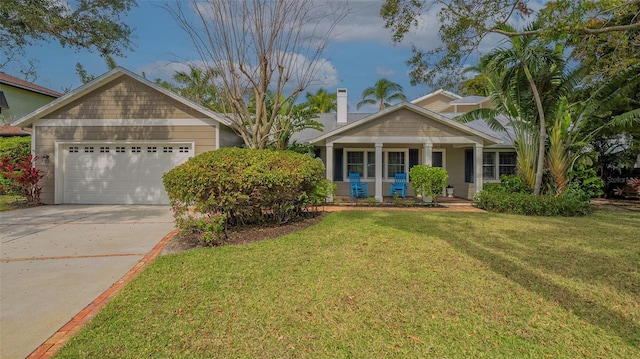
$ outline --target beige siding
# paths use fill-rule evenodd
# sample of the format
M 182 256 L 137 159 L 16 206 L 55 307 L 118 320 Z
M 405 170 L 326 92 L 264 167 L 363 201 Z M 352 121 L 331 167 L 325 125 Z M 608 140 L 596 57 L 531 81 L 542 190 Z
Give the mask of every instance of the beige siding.
M 426 118 L 412 111 L 403 109 L 351 129 L 342 134 L 345 136 L 410 136 L 417 137 L 440 136 L 464 136 L 465 133 L 440 122 Z
M 55 180 L 54 159 L 55 141 L 152 141 L 175 140 L 195 141 L 195 155 L 208 151 L 214 150 L 216 142 L 215 128 L 210 126 L 161 126 L 137 127 L 83 126 L 51 127 L 37 127 L 34 135 L 36 144 L 35 152 L 37 156 L 41 157 L 45 154 L 51 156 L 48 163 L 40 159 L 38 165 L 46 173 L 42 181 L 42 190 L 41 199 L 43 203 L 50 204 L 54 203 Z
M 443 94 L 438 94 L 422 101 L 415 103 L 416 105 L 429 110 L 439 113 L 441 112 L 449 106 L 449 103 L 456 99 L 450 97 Z
M 202 118 L 202 114 L 197 111 L 146 85 L 127 76 L 122 76 L 112 81 L 50 114 L 45 118 L 58 119 L 118 119 L 187 118 Z

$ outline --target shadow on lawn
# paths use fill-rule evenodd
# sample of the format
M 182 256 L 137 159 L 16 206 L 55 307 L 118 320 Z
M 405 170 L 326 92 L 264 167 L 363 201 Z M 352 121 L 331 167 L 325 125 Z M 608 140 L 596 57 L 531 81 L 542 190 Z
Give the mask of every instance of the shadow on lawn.
M 392 227 L 401 231 L 412 231 L 417 233 L 433 235 L 447 242 L 454 248 L 486 264 L 496 273 L 547 299 L 555 302 L 584 320 L 603 329 L 616 334 L 630 345 L 640 349 L 640 325 L 632 320 L 624 317 L 621 313 L 602 305 L 571 288 L 557 284 L 536 273 L 536 268 L 568 278 L 575 277 L 579 280 L 589 282 L 589 271 L 596 271 L 608 262 L 623 271 L 614 281 L 607 281 L 606 278 L 600 279 L 601 285 L 619 288 L 627 294 L 637 296 L 638 288 L 632 273 L 636 271 L 631 257 L 629 263 L 612 263 L 610 258 L 591 253 L 587 263 L 597 268 L 585 271 L 582 266 L 585 262 L 568 260 L 558 263 L 559 258 L 565 257 L 570 252 L 572 256 L 580 256 L 585 253 L 577 248 L 575 252 L 561 248 L 544 247 L 545 251 L 553 259 L 545 261 L 538 248 L 538 258 L 528 259 L 532 248 L 522 249 L 500 247 L 490 238 L 485 237 L 484 228 L 474 228 L 478 216 L 483 214 L 468 214 L 456 213 L 455 215 L 447 214 L 431 214 L 422 226 L 415 226 L 415 222 L 395 221 L 385 221 L 383 216 L 376 223 L 381 226 Z M 527 225 L 520 231 L 505 231 L 508 235 L 523 239 L 525 246 L 528 236 Z M 561 222 L 554 221 L 543 233 L 548 232 L 547 238 L 553 238 L 552 234 L 562 226 Z M 620 281 L 629 281 L 626 286 L 615 282 Z M 512 259 L 514 256 L 520 263 Z M 454 229 L 463 226 L 461 230 Z

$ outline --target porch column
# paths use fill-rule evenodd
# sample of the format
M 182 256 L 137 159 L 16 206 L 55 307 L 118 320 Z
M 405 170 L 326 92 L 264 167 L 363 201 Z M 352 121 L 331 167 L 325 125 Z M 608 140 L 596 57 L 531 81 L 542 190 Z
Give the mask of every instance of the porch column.
M 432 153 L 433 143 L 424 143 L 423 146 L 423 159 L 422 164 L 425 165 L 432 165 Z
M 326 172 L 326 179 L 332 183 L 333 183 L 334 162 L 333 143 L 326 143 L 326 158 L 325 162 Z M 329 204 L 333 202 L 333 196 L 330 192 L 327 196 L 326 200 Z
M 383 202 L 382 180 L 383 174 L 383 167 L 382 162 L 383 150 L 382 152 L 383 144 L 381 143 L 376 143 L 375 146 L 375 197 L 378 202 Z
M 483 144 L 479 143 L 475 144 L 474 158 L 475 170 L 474 177 L 475 193 L 480 192 L 483 188 Z

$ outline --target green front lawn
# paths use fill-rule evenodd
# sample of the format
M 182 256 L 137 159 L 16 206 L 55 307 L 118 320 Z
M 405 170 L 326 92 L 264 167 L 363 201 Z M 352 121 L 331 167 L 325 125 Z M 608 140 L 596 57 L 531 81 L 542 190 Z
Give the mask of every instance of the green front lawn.
M 542 218 L 484 213 L 356 211 L 331 214 L 317 225 L 296 234 L 252 244 L 190 251 L 158 258 L 57 354 L 61 358 L 175 358 L 180 357 L 335 358 L 426 357 L 451 358 L 479 357 L 496 358 L 572 358 L 581 357 L 640 358 L 640 213 L 627 211 L 601 212 L 582 218 Z

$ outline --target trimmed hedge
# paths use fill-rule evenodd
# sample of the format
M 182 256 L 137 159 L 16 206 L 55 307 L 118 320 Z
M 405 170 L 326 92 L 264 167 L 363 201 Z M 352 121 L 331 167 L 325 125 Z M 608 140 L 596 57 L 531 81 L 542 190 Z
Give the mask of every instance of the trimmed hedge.
M 592 212 L 592 207 L 587 199 L 579 193 L 568 191 L 561 196 L 545 195 L 536 196 L 528 193 L 510 193 L 492 190 L 487 191 L 483 190 L 475 195 L 474 200 L 476 207 L 493 212 L 539 216 L 581 216 L 586 215 Z
M 225 225 L 239 225 L 261 223 L 284 223 L 305 213 L 308 206 L 322 204 L 327 194 L 327 182 L 324 178 L 324 166 L 322 162 L 307 156 L 289 151 L 257 150 L 234 148 L 224 148 L 214 151 L 204 153 L 192 158 L 187 162 L 175 168 L 163 176 L 164 185 L 173 206 L 176 218 L 186 215 L 190 217 L 224 215 L 226 221 Z

